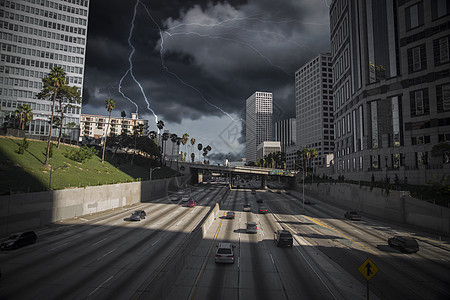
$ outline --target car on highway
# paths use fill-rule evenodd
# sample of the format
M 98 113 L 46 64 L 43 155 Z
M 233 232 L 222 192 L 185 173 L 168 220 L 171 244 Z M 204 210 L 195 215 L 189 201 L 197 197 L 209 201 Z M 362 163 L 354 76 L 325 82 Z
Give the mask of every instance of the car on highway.
M 262 198 L 257 198 L 257 203 L 263 203 L 264 202 Z
M 250 222 L 246 223 L 247 227 L 246 228 L 246 232 L 249 233 L 257 233 L 257 223 L 255 222 Z
M 259 211 L 260 214 L 264 214 L 268 213 L 268 211 L 267 207 L 263 206 L 260 206 Z
M 191 200 L 188 201 L 187 206 L 190 207 L 195 207 L 197 205 L 196 201 L 195 201 L 191 199 Z
M 227 211 L 225 215 L 225 218 L 230 219 L 234 219 L 235 217 L 235 212 L 233 211 Z
M 141 221 L 141 214 L 139 213 L 133 212 L 130 217 L 129 220 L 132 221 Z
M 188 196 L 184 196 L 181 198 L 181 202 L 188 202 L 190 199 L 190 197 Z
M 180 195 L 177 194 L 173 194 L 169 197 L 171 201 L 176 201 L 180 200 Z
M 146 212 L 143 210 L 137 210 L 133 213 L 139 214 L 141 219 L 145 219 L 146 217 Z
M 235 260 L 234 245 L 230 243 L 218 243 L 217 248 L 215 256 L 215 262 L 218 263 L 234 263 Z
M 407 253 L 415 253 L 420 250 L 419 249 L 419 245 L 416 239 L 410 236 L 395 236 L 388 239 L 388 246 L 397 248 L 401 251 Z
M 243 210 L 247 212 L 251 211 L 251 205 L 249 204 L 244 204 L 243 209 Z
M 22 247 L 26 245 L 33 244 L 35 243 L 37 239 L 37 234 L 33 231 L 29 231 L 21 233 L 16 233 L 9 236 L 7 240 L 3 241 L 0 245 L 0 248 L 3 250 L 12 249 L 16 249 Z
M 277 247 L 288 246 L 292 247 L 293 245 L 293 238 L 291 233 L 287 230 L 278 230 L 274 232 L 274 241 Z
M 361 215 L 355 210 L 350 210 L 345 212 L 344 217 L 351 220 L 361 220 Z

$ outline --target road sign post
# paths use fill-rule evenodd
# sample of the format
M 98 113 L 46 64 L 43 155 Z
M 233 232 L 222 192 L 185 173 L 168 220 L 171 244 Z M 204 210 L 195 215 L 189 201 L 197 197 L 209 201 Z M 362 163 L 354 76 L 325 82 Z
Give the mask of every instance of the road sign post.
M 367 282 L 367 300 L 369 299 L 369 281 L 379 270 L 379 268 L 369 259 L 371 258 L 367 258 L 363 263 L 358 269 L 359 272 L 366 278 Z

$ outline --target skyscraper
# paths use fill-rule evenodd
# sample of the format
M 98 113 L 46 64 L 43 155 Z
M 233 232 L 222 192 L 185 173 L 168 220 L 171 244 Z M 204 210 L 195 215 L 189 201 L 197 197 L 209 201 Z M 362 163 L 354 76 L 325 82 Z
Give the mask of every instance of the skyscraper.
M 321 166 L 325 164 L 325 155 L 333 152 L 334 129 L 333 126 L 333 98 L 332 91 L 331 54 L 320 54 L 303 65 L 295 74 L 296 123 L 296 132 L 297 136 L 296 147 L 299 151 L 303 148 L 313 149 L 317 149 L 318 155 L 315 161 L 315 166 Z
M 275 123 L 275 141 L 280 141 L 281 151 L 282 152 L 286 153 L 286 148 L 295 144 L 296 144 L 296 119 L 294 118 L 291 118 L 276 122 Z
M 256 151 L 259 144 L 264 141 L 272 141 L 272 124 L 273 102 L 273 95 L 269 92 L 254 92 L 246 101 L 246 158 L 247 162 L 254 162 L 256 159 Z
M 343 175 L 345 178 L 371 180 L 372 175 L 376 180 L 405 181 L 411 183 L 426 184 L 450 174 L 450 153 L 444 152 L 432 155 L 432 148 L 438 144 L 450 141 L 450 73 L 449 42 L 450 6 L 446 0 L 400 1 L 390 0 L 381 1 L 368 0 L 334 0 L 330 7 L 330 23 L 333 79 L 335 142 L 335 175 Z
M 49 121 L 52 110 L 52 101 L 37 99 L 37 95 L 42 89 L 42 78 L 46 76 L 52 67 L 59 66 L 63 68 L 70 86 L 77 86 L 82 93 L 86 45 L 89 0 L 62 0 L 58 1 L 42 0 L 10 0 L 8 1 L 0 1 L 0 60 L 0 126 L 4 127 L 10 125 L 15 110 L 22 104 L 27 104 L 31 107 L 34 116 L 32 121 L 25 128 L 27 133 L 31 136 L 37 136 L 48 135 L 50 128 Z M 81 104 L 65 108 L 64 124 L 72 123 L 74 128 L 65 128 L 64 133 L 73 139 L 78 139 L 81 109 Z M 57 130 L 53 128 L 53 134 L 56 135 Z

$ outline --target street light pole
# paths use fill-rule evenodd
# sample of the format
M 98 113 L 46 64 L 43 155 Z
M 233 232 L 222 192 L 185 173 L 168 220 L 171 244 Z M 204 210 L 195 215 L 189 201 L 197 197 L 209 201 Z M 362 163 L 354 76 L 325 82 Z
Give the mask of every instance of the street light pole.
M 157 169 L 161 169 L 161 167 L 151 168 L 150 166 L 150 170 L 149 181 L 153 180 L 152 179 L 152 172 Z

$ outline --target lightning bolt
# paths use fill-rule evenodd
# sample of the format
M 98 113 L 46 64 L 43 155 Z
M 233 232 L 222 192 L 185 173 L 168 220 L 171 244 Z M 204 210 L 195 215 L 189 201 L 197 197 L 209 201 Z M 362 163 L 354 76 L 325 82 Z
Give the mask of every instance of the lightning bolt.
M 143 88 L 139 81 L 135 78 L 133 71 L 133 63 L 132 59 L 135 52 L 135 48 L 131 42 L 131 39 L 133 35 L 137 10 L 137 6 L 141 3 L 140 0 L 137 0 L 133 11 L 133 15 L 130 28 L 128 39 L 128 45 L 132 50 L 130 54 L 128 59 L 129 63 L 129 68 L 122 77 L 119 82 L 119 86 L 118 90 L 121 95 L 135 105 L 136 109 L 136 113 L 138 113 L 138 105 L 128 97 L 122 92 L 122 83 L 126 76 L 130 75 L 135 83 L 137 84 L 145 101 L 147 105 L 147 109 L 152 112 L 155 118 L 155 123 L 158 123 L 158 118 L 154 111 L 151 109 L 150 104 Z

